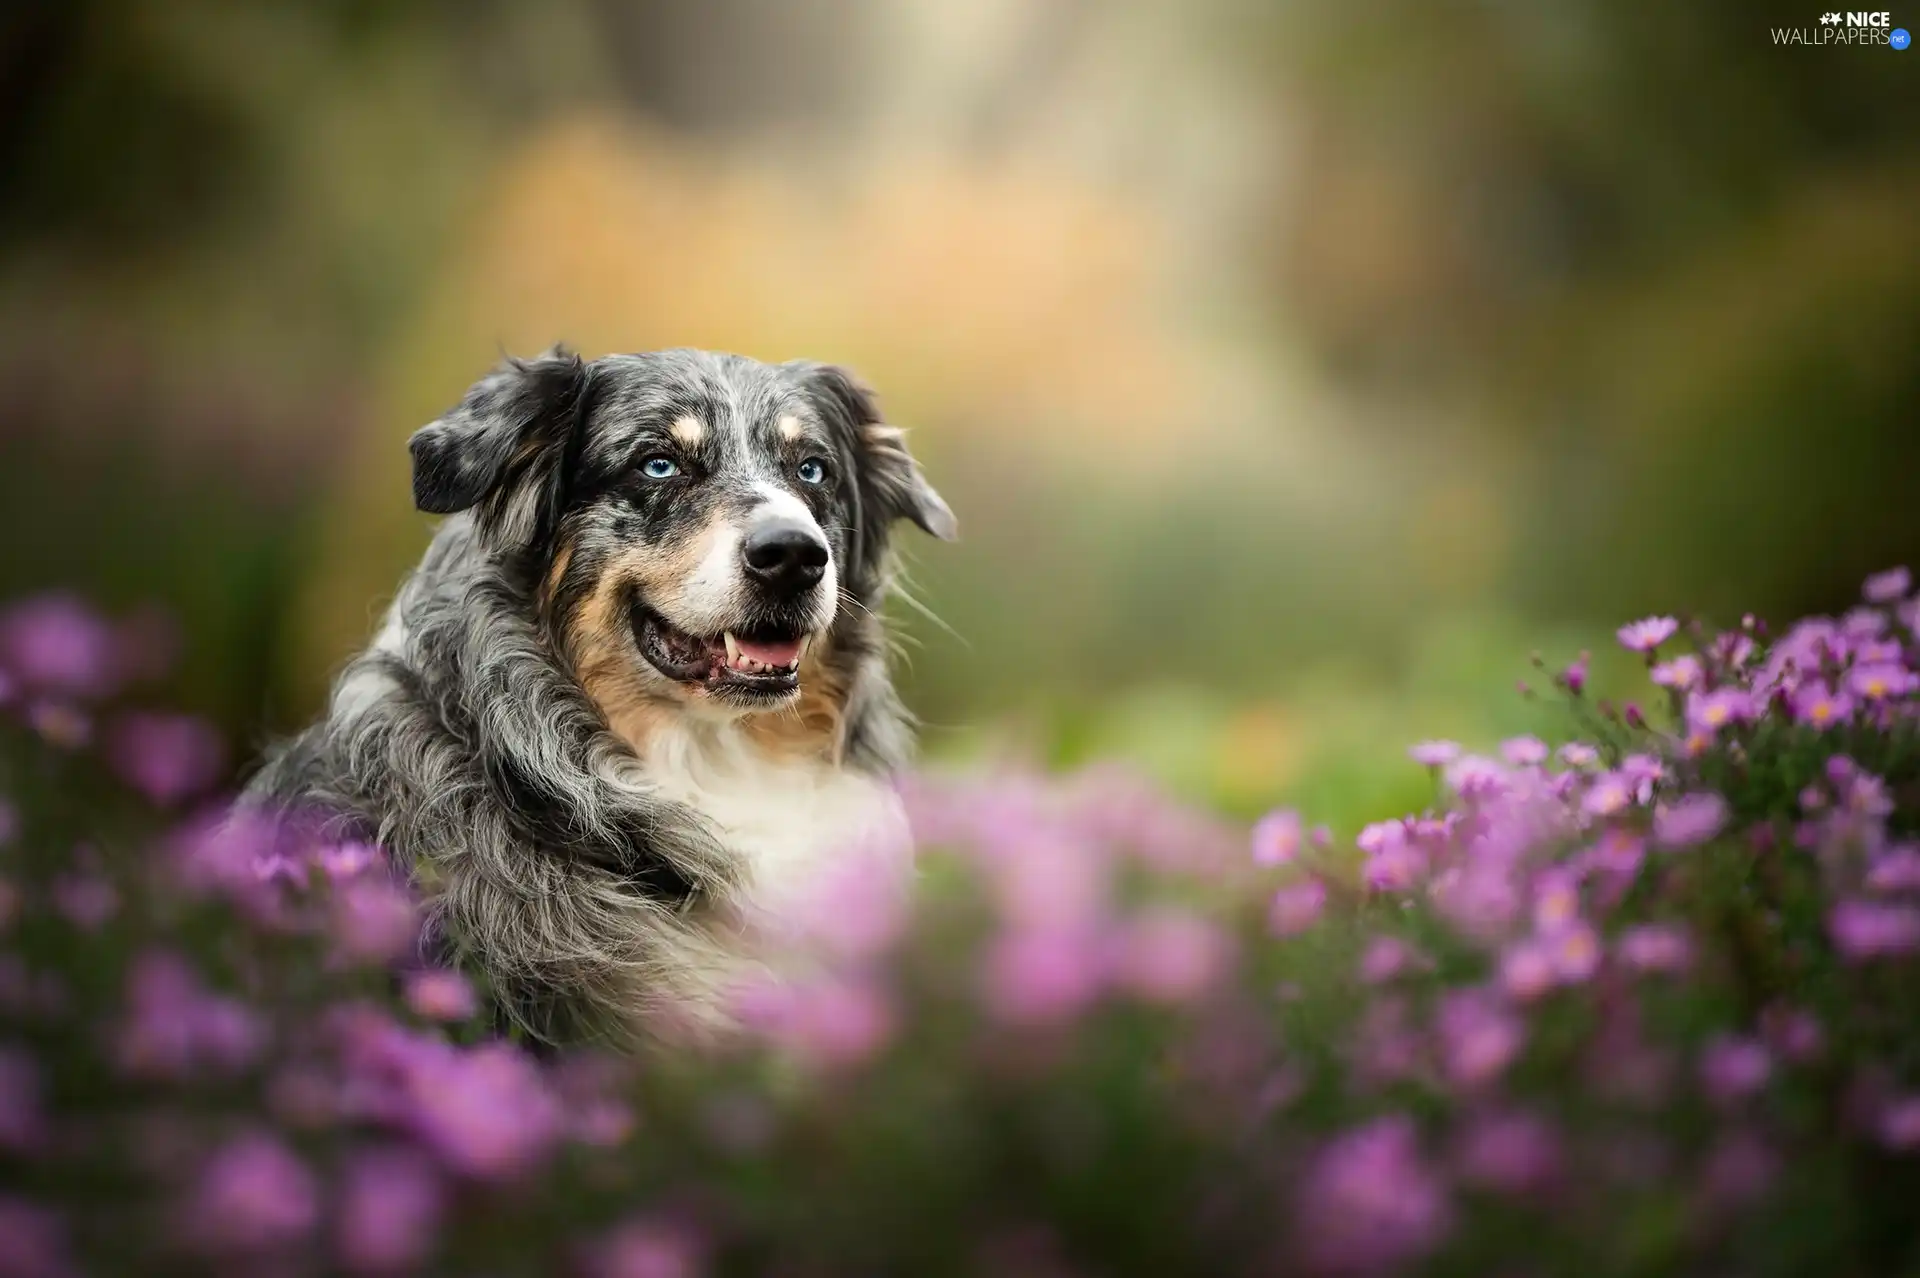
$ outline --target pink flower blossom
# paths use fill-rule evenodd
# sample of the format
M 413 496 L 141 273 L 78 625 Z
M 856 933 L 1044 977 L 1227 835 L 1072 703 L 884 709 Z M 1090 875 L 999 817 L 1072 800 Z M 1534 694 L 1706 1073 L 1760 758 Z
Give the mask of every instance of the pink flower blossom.
M 406 888 L 379 877 L 363 877 L 340 883 L 334 889 L 331 914 L 331 932 L 335 954 L 352 963 L 380 963 L 404 957 L 416 947 L 419 934 L 419 919 L 415 902 Z
M 1460 756 L 1461 748 L 1458 743 L 1446 740 L 1430 740 L 1414 744 L 1408 751 L 1409 757 L 1418 764 L 1431 768 L 1438 768 L 1452 762 Z
M 1216 925 L 1190 912 L 1169 907 L 1155 907 L 1144 912 L 1129 923 L 1121 932 L 1114 972 L 1119 985 L 1144 1000 L 1163 1003 L 1186 1002 L 1200 997 L 1224 975 L 1232 958 L 1229 939 Z
M 1562 746 L 1558 752 L 1561 762 L 1570 768 L 1583 769 L 1594 766 L 1599 760 L 1599 753 L 1593 746 L 1579 742 L 1571 742 Z
M 1692 962 L 1692 945 L 1685 930 L 1673 925 L 1647 924 L 1626 929 L 1616 942 L 1616 951 L 1624 965 L 1637 971 L 1655 973 L 1677 973 L 1686 970 Z
M 1553 972 L 1561 982 L 1578 983 L 1587 980 L 1598 968 L 1603 953 L 1598 935 L 1589 924 L 1577 923 L 1554 935 L 1549 942 Z
M 1290 809 L 1280 809 L 1266 815 L 1254 827 L 1252 834 L 1252 857 L 1255 864 L 1268 867 L 1290 864 L 1297 859 L 1302 846 L 1302 823 L 1299 813 Z
M 1422 1160 L 1414 1127 L 1409 1119 L 1397 1115 L 1376 1119 L 1332 1141 L 1310 1167 L 1299 1204 L 1298 1225 L 1309 1262 L 1317 1268 L 1346 1272 L 1382 1270 L 1405 1265 L 1437 1247 L 1450 1228 L 1452 1212 L 1443 1188 Z
M 302 1240 L 313 1228 L 319 1216 L 319 1192 L 314 1177 L 302 1161 L 273 1135 L 255 1131 L 238 1136 L 217 1151 L 203 1170 L 192 1202 L 189 1226 L 195 1241 L 214 1251 L 254 1252 L 286 1246 Z
M 1845 958 L 1856 961 L 1910 953 L 1920 948 L 1920 909 L 1859 899 L 1841 901 L 1829 912 L 1828 929 L 1835 946 Z
M 1870 861 L 1864 884 L 1869 890 L 1879 892 L 1907 892 L 1920 891 L 1920 849 L 1907 844 L 1887 849 Z
M 1268 927 L 1273 936 L 1284 937 L 1295 935 L 1308 929 L 1319 919 L 1327 898 L 1326 887 L 1319 879 L 1306 879 L 1277 890 L 1271 900 L 1268 913 Z
M 689 1229 L 661 1219 L 641 1218 L 617 1228 L 598 1247 L 590 1271 L 594 1278 L 698 1278 L 704 1269 L 702 1239 Z
M 478 999 L 470 982 L 458 972 L 441 969 L 428 969 L 412 973 L 405 979 L 405 1001 L 417 1016 L 436 1021 L 457 1022 L 471 1019 L 478 1011 Z
M 1456 1145 L 1454 1159 L 1460 1178 L 1467 1183 L 1509 1195 L 1522 1195 L 1550 1186 L 1560 1175 L 1562 1160 L 1559 1142 L 1551 1126 L 1532 1114 L 1508 1111 L 1479 1114 L 1469 1121 Z
M 1854 695 L 1872 703 L 1907 696 L 1920 688 L 1920 676 L 1902 665 L 1891 663 L 1874 663 L 1854 666 L 1847 673 L 1847 689 Z
M 1656 685 L 1682 691 L 1693 689 L 1700 683 L 1703 671 L 1699 658 L 1690 654 L 1684 654 L 1653 667 L 1649 677 Z
M 226 761 L 225 747 L 219 733 L 205 721 L 193 716 L 138 713 L 121 716 L 110 725 L 104 739 L 104 755 L 123 781 L 157 805 L 172 806 L 206 792 L 219 778 Z
M 1531 767 L 1543 765 L 1549 756 L 1549 748 L 1536 736 L 1518 736 L 1503 741 L 1500 748 L 1503 756 L 1508 762 L 1518 767 Z
M 1508 1007 L 1482 990 L 1454 990 L 1443 998 L 1435 1021 L 1441 1042 L 1442 1061 L 1449 1077 L 1458 1085 L 1474 1088 L 1483 1085 L 1499 1077 L 1518 1055 L 1525 1041 L 1524 1026 Z
M 0 614 L 0 664 L 25 688 L 62 697 L 110 697 L 123 682 L 124 668 L 116 631 L 99 614 L 71 594 L 49 594 L 15 604 Z
M 1006 932 L 994 940 L 985 958 L 983 977 L 987 1007 L 999 1020 L 1022 1025 L 1057 1023 L 1075 1018 L 1099 996 L 1107 975 L 1103 947 L 1096 936 L 1074 930 L 1021 930 Z
M 1899 1153 L 1911 1153 L 1920 1149 L 1920 1096 L 1904 1095 L 1892 1099 L 1881 1109 L 1875 1125 L 1879 1139 L 1885 1147 Z
M 355 1154 L 344 1166 L 336 1229 L 336 1249 L 342 1263 L 353 1272 L 372 1274 L 411 1272 L 427 1259 L 434 1247 L 444 1207 L 445 1192 L 432 1162 L 408 1149 L 382 1149 Z
M 1646 653 L 1653 651 L 1677 632 L 1678 622 L 1673 617 L 1647 617 L 1622 627 L 1617 632 L 1618 639 L 1623 647 L 1631 651 Z
M 1710 1096 L 1723 1101 L 1740 1100 L 1752 1095 L 1766 1085 L 1771 1073 L 1771 1056 L 1763 1045 L 1751 1039 L 1724 1036 L 1709 1043 L 1702 1052 L 1700 1063 L 1701 1080 Z
M 558 1101 L 528 1056 L 506 1043 L 491 1043 L 470 1049 L 424 1047 L 403 1057 L 407 1121 L 418 1136 L 454 1171 L 479 1178 L 503 1178 L 524 1172 L 548 1155 L 561 1133 L 563 1115 Z
M 1500 975 L 1503 988 L 1515 998 L 1526 1001 L 1539 997 L 1554 986 L 1556 978 L 1554 956 L 1546 943 L 1536 939 L 1528 939 L 1509 947 L 1502 956 L 1500 963 Z
M 1897 601 L 1908 595 L 1912 588 L 1912 575 L 1906 566 L 1898 566 L 1868 577 L 1864 583 L 1863 596 L 1868 602 L 1884 604 Z
M 1800 685 L 1790 696 L 1790 705 L 1796 720 L 1822 730 L 1844 723 L 1852 716 L 1854 709 L 1852 699 L 1843 692 L 1837 692 L 1822 680 L 1814 680 Z
M 1710 840 L 1724 828 L 1729 815 L 1726 803 L 1718 794 L 1709 792 L 1684 796 L 1656 807 L 1653 820 L 1654 839 L 1662 845 L 1671 848 L 1693 846 Z
M 1707 692 L 1695 692 L 1689 697 L 1686 716 L 1689 727 L 1710 735 L 1729 725 L 1750 722 L 1756 717 L 1756 706 L 1750 694 L 1740 688 L 1729 687 Z
M 1367 945 L 1360 960 L 1358 974 L 1361 981 L 1371 984 L 1378 984 L 1390 981 L 1404 974 L 1425 969 L 1430 966 L 1429 960 L 1416 949 L 1397 937 L 1383 935 L 1374 937 Z

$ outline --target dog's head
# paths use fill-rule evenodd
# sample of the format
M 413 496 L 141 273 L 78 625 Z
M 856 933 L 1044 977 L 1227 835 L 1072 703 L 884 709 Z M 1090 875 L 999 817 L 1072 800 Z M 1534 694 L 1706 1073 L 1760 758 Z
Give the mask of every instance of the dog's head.
M 434 514 L 471 510 L 485 546 L 528 573 L 584 677 L 649 700 L 677 699 L 732 715 L 787 706 L 799 696 L 809 647 L 826 638 L 844 608 L 874 609 L 884 588 L 889 528 L 900 517 L 945 540 L 955 535 L 955 519 L 905 449 L 901 430 L 881 423 L 871 395 L 842 369 L 811 363 L 768 365 L 739 356 L 679 350 L 585 360 L 561 351 L 507 364 L 472 387 L 458 408 L 418 431 L 410 441 L 416 505 Z

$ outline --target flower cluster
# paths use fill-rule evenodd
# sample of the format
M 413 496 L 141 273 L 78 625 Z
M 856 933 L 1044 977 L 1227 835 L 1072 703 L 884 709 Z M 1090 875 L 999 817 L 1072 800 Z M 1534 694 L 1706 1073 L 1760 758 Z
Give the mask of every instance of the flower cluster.
M 1420 1269 L 1592 1272 L 1895 1271 L 1913 1259 L 1909 1193 L 1920 1167 L 1920 606 L 1899 570 L 1869 580 L 1861 608 L 1770 632 L 1753 618 L 1724 634 L 1657 616 L 1621 628 L 1618 643 L 1644 660 L 1654 711 L 1595 699 L 1585 657 L 1556 676 L 1573 716 L 1566 740 L 1518 736 L 1485 751 L 1428 740 L 1408 752 L 1435 782 L 1430 809 L 1364 825 L 1348 841 L 1286 809 L 1241 830 L 1118 772 L 917 777 L 903 787 L 925 873 L 912 901 L 855 855 L 792 920 L 819 962 L 736 992 L 745 1037 L 715 1053 L 626 1064 L 586 1051 L 534 1055 L 495 1025 L 483 988 L 421 961 L 423 913 L 383 849 L 329 837 L 325 826 L 227 813 L 216 796 L 228 759 L 218 734 L 193 718 L 124 708 L 117 699 L 155 671 L 153 623 L 110 622 L 70 598 L 31 601 L 0 615 L 0 1167 L 0 1276 L 149 1271 L 546 1274 L 687 1278 L 706 1272 L 1390 1272 Z

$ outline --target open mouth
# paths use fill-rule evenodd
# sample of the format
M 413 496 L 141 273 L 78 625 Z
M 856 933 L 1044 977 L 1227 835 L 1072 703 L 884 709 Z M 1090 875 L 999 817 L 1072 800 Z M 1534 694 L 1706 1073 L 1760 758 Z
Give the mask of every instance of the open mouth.
M 678 629 L 650 609 L 636 603 L 633 612 L 633 626 L 641 654 L 662 673 L 675 680 L 704 687 L 710 691 L 750 697 L 781 697 L 798 689 L 800 664 L 808 640 L 800 631 L 761 628 L 742 632 L 729 631 L 711 638 L 691 635 Z

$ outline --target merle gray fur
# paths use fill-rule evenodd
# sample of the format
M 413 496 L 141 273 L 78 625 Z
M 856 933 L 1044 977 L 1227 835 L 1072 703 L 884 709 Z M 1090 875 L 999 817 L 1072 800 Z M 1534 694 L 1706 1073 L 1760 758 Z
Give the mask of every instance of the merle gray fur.
M 771 366 L 737 356 L 683 350 L 582 360 L 559 349 L 534 360 L 510 361 L 410 441 L 418 507 L 449 515 L 393 603 L 379 638 L 340 672 L 325 716 L 271 753 L 242 800 L 251 806 L 322 813 L 338 832 L 378 841 L 423 890 L 443 952 L 483 980 L 504 1020 L 542 1042 L 636 1041 L 654 1011 L 684 1017 L 730 945 L 729 893 L 744 872 L 737 855 L 694 809 L 654 794 L 641 759 L 580 680 L 575 623 L 615 564 L 641 547 L 669 548 L 715 510 L 779 469 L 778 422 L 796 419 L 838 474 L 831 491 L 802 492 L 834 550 L 840 597 L 823 651 L 842 699 L 831 749 L 838 766 L 882 775 L 907 761 L 911 725 L 888 680 L 881 610 L 891 577 L 888 530 L 901 517 L 950 538 L 954 520 L 863 389 L 840 369 L 808 363 Z M 717 424 L 695 478 L 670 493 L 635 477 L 636 462 L 688 413 Z

